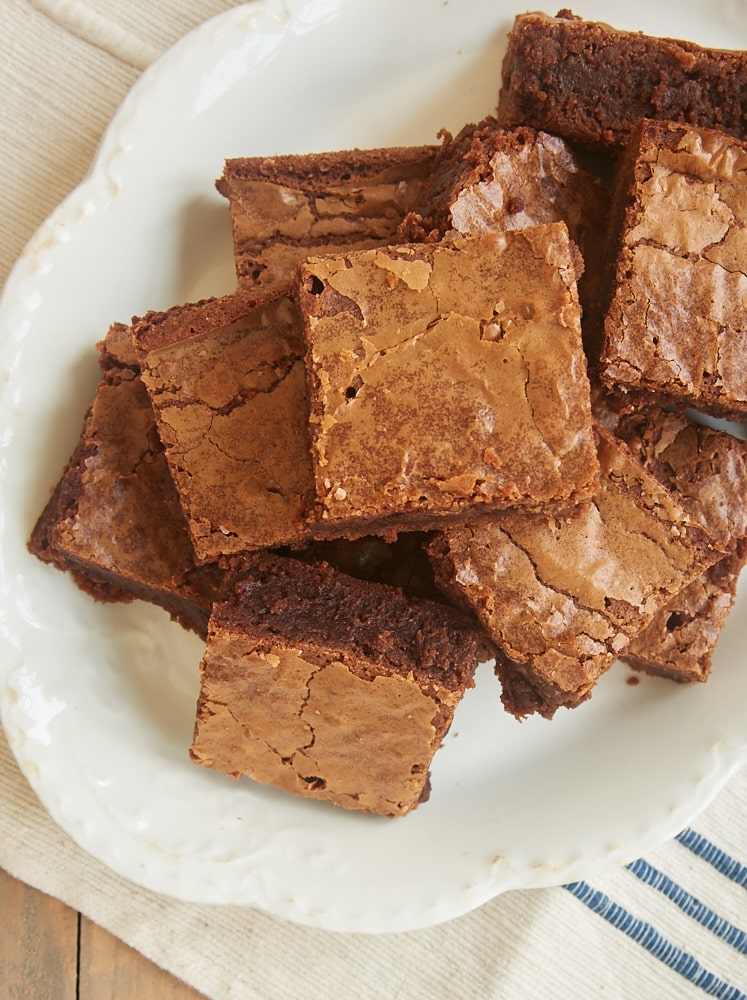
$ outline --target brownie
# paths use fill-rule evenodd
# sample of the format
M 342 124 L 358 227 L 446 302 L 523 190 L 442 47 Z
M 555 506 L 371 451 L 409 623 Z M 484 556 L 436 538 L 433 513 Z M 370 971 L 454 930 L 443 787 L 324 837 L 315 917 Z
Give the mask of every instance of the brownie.
M 238 281 L 266 286 L 286 283 L 287 277 L 306 256 L 315 253 L 369 248 L 394 242 L 398 224 L 415 203 L 435 155 L 436 146 L 418 146 L 248 158 L 228 159 L 216 186 L 230 203 Z
M 446 132 L 416 210 L 407 215 L 399 231 L 402 241 L 439 240 L 453 233 L 469 236 L 496 230 L 511 230 L 560 221 L 565 222 L 584 259 L 584 272 L 578 282 L 587 347 L 596 354 L 601 322 L 600 305 L 603 255 L 600 250 L 606 235 L 609 195 L 601 180 L 581 163 L 581 159 L 562 138 L 526 127 L 503 129 L 492 116 L 477 124 L 467 124 L 454 138 Z
M 682 504 L 703 524 L 719 543 L 728 546 L 735 538 L 747 537 L 747 442 L 719 426 L 713 426 L 686 414 L 655 409 L 618 416 L 613 432 L 626 443 L 633 453 L 660 482 L 677 495 Z
M 100 347 L 102 375 L 75 451 L 33 530 L 28 549 L 40 559 L 72 575 L 79 587 L 99 601 L 130 601 L 137 598 L 162 606 L 181 624 L 204 636 L 214 594 L 220 592 L 223 574 L 215 567 L 197 567 L 186 526 L 163 453 L 148 395 L 140 379 L 129 327 L 114 323 Z
M 206 307 L 191 306 L 145 317 L 133 327 L 142 365 L 142 376 L 155 411 L 158 428 L 198 562 L 205 563 L 238 551 L 301 543 L 310 535 L 304 519 L 314 491 L 307 433 L 308 419 L 302 328 L 294 300 L 269 290 L 242 289 Z
M 724 554 L 706 530 L 689 516 L 680 503 L 605 428 L 597 427 L 601 473 L 599 487 L 592 501 L 565 519 L 515 513 L 496 516 L 488 525 L 451 527 L 437 534 L 429 547 L 438 581 L 458 599 L 472 607 L 499 648 L 496 666 L 506 709 L 519 718 L 536 712 L 549 719 L 560 706 L 574 708 L 589 697 L 596 682 L 665 603 Z
M 543 13 L 524 13 L 516 17 L 508 38 L 497 110 L 498 119 L 506 126 L 527 125 L 556 134 L 593 149 L 622 149 L 640 118 L 677 121 L 695 126 L 718 129 L 737 137 L 747 138 L 747 53 L 709 49 L 687 41 L 654 37 L 638 32 L 622 31 L 603 23 L 581 19 L 567 10 L 561 10 L 555 18 Z
M 664 677 L 679 683 L 705 682 L 709 678 L 713 664 L 713 655 L 735 601 L 738 579 L 747 559 L 747 541 L 743 538 L 736 541 L 728 554 L 706 570 L 676 596 L 663 611 L 657 614 L 649 626 L 631 642 L 620 659 L 634 669 L 651 675 Z
M 588 497 L 596 484 L 597 462 L 590 415 L 590 391 L 581 340 L 574 251 L 563 222 L 517 232 L 493 233 L 436 244 L 414 244 L 309 259 L 301 268 L 301 304 L 306 326 L 312 453 L 316 484 L 315 533 L 343 536 L 429 529 L 446 517 L 473 517 L 496 509 L 566 507 Z
M 455 709 L 472 680 L 484 641 L 479 631 L 456 612 L 439 604 L 404 597 L 401 591 L 380 584 L 358 581 L 323 564 L 313 566 L 281 557 L 257 556 L 236 588 L 234 599 L 215 604 L 201 670 L 201 684 L 191 756 L 198 763 L 236 776 L 245 775 L 297 795 L 324 800 L 345 808 L 394 816 L 404 815 L 428 797 L 430 763 L 450 726 Z
M 599 373 L 604 385 L 632 402 L 669 402 L 737 420 L 747 414 L 747 177 L 747 144 L 715 131 L 645 120 L 637 127 L 616 178 L 614 274 Z
M 649 626 L 631 642 L 621 658 L 635 668 L 683 682 L 707 680 L 712 667 L 712 656 L 727 617 L 734 603 L 738 578 L 747 556 L 747 444 L 724 430 L 698 423 L 683 414 L 655 410 L 624 416 L 615 423 L 615 433 L 622 438 L 653 475 L 676 495 L 684 507 L 704 525 L 728 553 L 692 582 L 659 612 Z

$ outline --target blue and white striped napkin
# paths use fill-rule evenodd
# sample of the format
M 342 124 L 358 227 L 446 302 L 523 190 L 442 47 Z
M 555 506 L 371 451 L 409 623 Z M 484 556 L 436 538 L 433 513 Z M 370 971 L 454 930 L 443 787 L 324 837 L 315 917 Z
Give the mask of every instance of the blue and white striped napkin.
M 655 865 L 643 857 L 627 865 L 623 871 L 596 881 L 577 881 L 564 887 L 591 912 L 658 961 L 667 969 L 711 996 L 726 1000 L 747 1000 L 747 864 L 698 831 L 697 824 L 682 831 L 662 855 L 662 861 Z

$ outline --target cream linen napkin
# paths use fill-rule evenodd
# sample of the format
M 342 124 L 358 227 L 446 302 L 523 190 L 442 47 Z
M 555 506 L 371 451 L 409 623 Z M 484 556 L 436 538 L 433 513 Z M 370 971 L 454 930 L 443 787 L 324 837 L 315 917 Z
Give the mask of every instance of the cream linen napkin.
M 48 817 L 18 769 L 0 733 L 0 864 L 14 875 L 66 902 L 211 998 L 273 1000 L 353 997 L 398 1000 L 485 998 L 688 997 L 712 996 L 735 1000 L 747 993 L 747 906 L 747 774 L 737 774 L 691 829 L 636 864 L 570 887 L 505 894 L 471 914 L 432 929 L 399 935 L 373 936 L 331 934 L 285 924 L 246 908 L 190 905 L 151 893 L 124 881 L 82 852 Z M 0 154 L 3 180 L 0 219 L 0 283 L 38 225 L 86 173 L 102 131 L 136 77 L 164 48 L 205 18 L 233 6 L 223 0 L 129 0 L 1 0 L 0 25 L 6 56 L 0 63 Z

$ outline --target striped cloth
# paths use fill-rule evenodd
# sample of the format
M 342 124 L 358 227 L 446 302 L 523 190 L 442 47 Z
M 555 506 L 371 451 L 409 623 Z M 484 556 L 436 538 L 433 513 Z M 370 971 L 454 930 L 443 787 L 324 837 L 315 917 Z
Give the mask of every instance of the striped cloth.
M 48 817 L 18 770 L 0 732 L 0 867 L 66 902 L 214 1000 L 335 1000 L 352 997 L 364 1000 L 500 1000 L 527 996 L 567 1000 L 607 998 L 747 998 L 747 773 L 736 774 L 711 805 L 674 840 L 627 866 L 555 889 L 510 892 L 450 923 L 422 931 L 384 936 L 331 934 L 286 924 L 242 907 L 204 907 L 161 897 L 126 882 L 83 853 Z M 233 6 L 232 0 L 86 0 L 1 0 L 0 21 L 6 56 L 0 63 L 0 159 L 4 184 L 0 190 L 0 282 L 36 227 L 85 174 L 105 125 L 142 68 L 169 44 L 204 18 Z
M 728 982 L 706 966 L 689 943 L 684 946 L 678 945 L 649 919 L 637 915 L 632 909 L 586 881 L 577 881 L 563 886 L 590 910 L 670 969 L 711 996 L 726 1000 L 747 1000 L 747 994 L 740 987 Z M 722 915 L 724 903 L 719 899 L 719 912 L 687 890 L 671 875 L 641 858 L 626 866 L 626 870 L 648 887 L 660 893 L 685 915 L 732 948 L 741 956 L 747 956 L 747 932 Z M 743 892 L 739 901 L 742 919 L 747 915 L 747 866 L 692 828 L 686 828 L 675 839 L 686 848 L 704 865 L 709 865 L 722 877 L 729 880 Z M 694 927 L 692 935 L 688 935 L 688 942 L 697 935 Z M 721 892 L 725 895 L 728 888 L 721 884 Z M 649 911 L 657 904 L 648 903 Z

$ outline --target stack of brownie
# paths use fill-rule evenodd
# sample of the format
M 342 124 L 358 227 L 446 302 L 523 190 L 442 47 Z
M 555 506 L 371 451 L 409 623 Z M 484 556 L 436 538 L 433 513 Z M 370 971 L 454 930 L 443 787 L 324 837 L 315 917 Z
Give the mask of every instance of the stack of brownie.
M 33 532 L 29 547 L 100 601 L 148 600 L 206 640 L 191 756 L 198 763 L 352 809 L 394 816 L 406 814 L 428 796 L 430 764 L 480 660 L 493 659 L 503 705 L 518 718 L 580 705 L 615 661 L 680 681 L 704 680 L 747 553 L 747 443 L 699 418 L 699 413 L 741 421 L 747 411 L 747 114 L 740 96 L 747 79 L 747 57 L 619 31 L 565 13 L 519 15 L 509 36 L 497 114 L 431 146 L 228 160 L 217 186 L 230 205 L 238 279 L 234 293 L 113 325 L 100 347 L 102 376 L 77 448 Z

